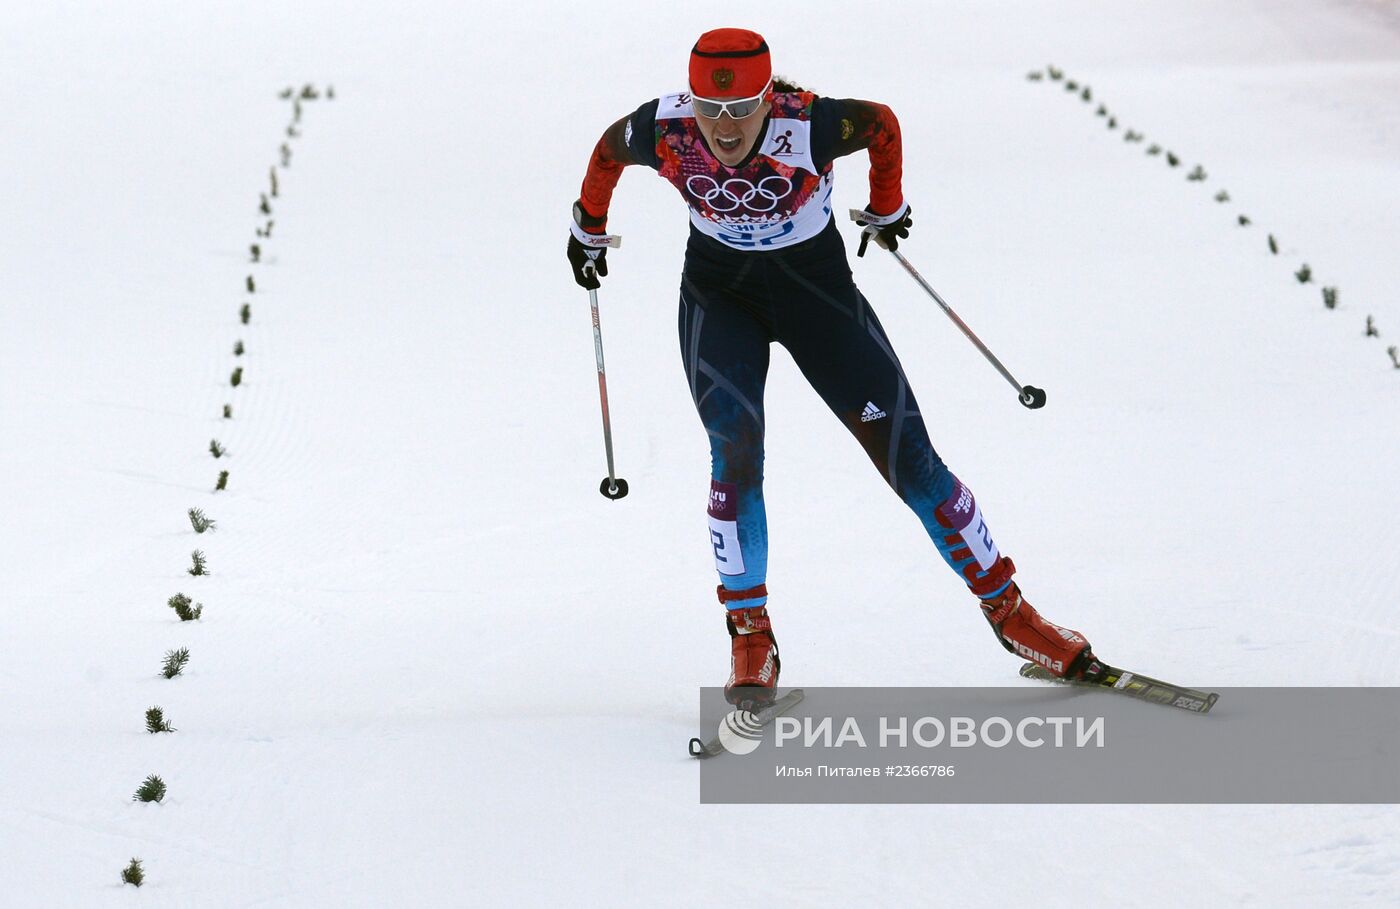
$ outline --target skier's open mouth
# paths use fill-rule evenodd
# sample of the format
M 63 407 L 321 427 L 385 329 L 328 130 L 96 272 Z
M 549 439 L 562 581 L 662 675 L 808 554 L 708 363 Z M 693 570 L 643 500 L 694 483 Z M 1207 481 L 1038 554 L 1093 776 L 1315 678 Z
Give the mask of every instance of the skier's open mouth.
M 742 140 L 742 136 L 738 136 L 731 138 L 725 138 L 716 136 L 716 141 L 720 149 L 727 152 L 737 151 Z

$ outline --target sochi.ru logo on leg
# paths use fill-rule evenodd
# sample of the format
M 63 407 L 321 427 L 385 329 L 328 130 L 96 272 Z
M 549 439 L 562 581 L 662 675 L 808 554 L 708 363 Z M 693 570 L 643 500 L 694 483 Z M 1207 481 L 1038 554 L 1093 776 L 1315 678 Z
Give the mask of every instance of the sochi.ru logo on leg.
M 721 719 L 718 728 L 718 738 L 725 750 L 732 754 L 742 755 L 751 753 L 758 748 L 762 740 L 763 728 L 754 712 L 736 709 Z

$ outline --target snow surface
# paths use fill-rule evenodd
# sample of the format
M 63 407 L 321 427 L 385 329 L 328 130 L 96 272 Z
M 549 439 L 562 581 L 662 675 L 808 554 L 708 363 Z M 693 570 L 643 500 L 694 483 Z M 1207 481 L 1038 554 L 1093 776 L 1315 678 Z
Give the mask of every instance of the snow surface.
M 0 905 L 15 906 L 717 905 L 911 905 L 1360 906 L 1400 902 L 1400 814 L 1391 806 L 702 806 L 685 739 L 694 733 L 697 685 L 721 683 L 728 665 L 703 530 L 708 452 L 681 375 L 673 321 L 686 218 L 672 190 L 643 169 L 624 175 L 609 226 L 626 237 L 601 294 L 619 468 L 633 492 L 616 504 L 596 494 L 603 466 L 586 302 L 563 262 L 564 221 L 593 142 L 608 122 L 682 81 L 688 47 L 701 29 L 741 23 L 767 33 L 780 70 L 827 94 L 885 100 L 901 115 L 915 228 L 906 253 L 1022 379 L 1046 388 L 1050 405 L 1031 414 L 886 257 L 854 265 L 901 354 L 943 456 L 976 493 L 1030 598 L 1054 619 L 1086 631 L 1106 658 L 1199 685 L 1400 685 L 1395 598 L 1400 582 L 1400 377 L 1382 350 L 1400 339 L 1400 8 L 1393 2 L 808 4 L 744 10 L 624 3 L 358 5 L 241 3 L 7 4 L 0 18 L 3 287 L 0 376 L 3 632 L 0 636 Z M 786 358 L 777 352 L 767 394 L 773 609 L 793 685 L 1016 684 L 1015 661 L 996 648 L 962 586 Z M 275 92 L 306 81 L 335 84 L 337 100 L 308 104 L 262 264 L 245 262 L 288 109 Z M 1050 61 L 1090 86 L 1121 120 L 1117 133 L 1057 86 L 1024 78 Z M 837 209 L 864 204 L 864 159 L 838 163 Z M 1129 126 L 1183 156 L 1175 171 L 1121 138 Z M 202 622 L 180 625 L 164 602 L 179 590 L 206 604 Z M 170 784 L 164 805 L 135 805 L 129 796 L 148 772 Z M 184 677 L 157 678 L 161 655 L 183 645 L 193 654 Z M 179 732 L 147 736 L 141 714 L 158 703 Z M 117 872 L 134 855 L 145 860 L 147 886 L 122 888 Z M 195 506 L 219 520 L 216 534 L 195 537 L 184 515 Z M 235 339 L 246 341 L 244 385 L 229 391 Z M 207 551 L 212 576 L 185 575 L 193 548 Z M 1340 287 L 1338 311 L 1321 307 L 1319 285 Z M 1306 260 L 1317 283 L 1300 287 L 1290 273 Z M 1383 337 L 1361 337 L 1369 313 Z

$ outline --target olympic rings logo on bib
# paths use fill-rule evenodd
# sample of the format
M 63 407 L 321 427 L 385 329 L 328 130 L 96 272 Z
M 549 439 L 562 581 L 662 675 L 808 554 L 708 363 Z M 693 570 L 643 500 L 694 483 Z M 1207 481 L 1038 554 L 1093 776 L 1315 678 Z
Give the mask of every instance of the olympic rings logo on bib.
M 792 182 L 783 176 L 770 175 L 760 180 L 756 186 L 744 178 L 732 178 L 720 183 L 708 175 L 698 174 L 687 179 L 686 187 L 692 196 L 705 203 L 716 213 L 734 212 L 742 206 L 750 211 L 760 213 L 772 212 L 776 209 L 780 200 L 790 194 L 793 188 Z

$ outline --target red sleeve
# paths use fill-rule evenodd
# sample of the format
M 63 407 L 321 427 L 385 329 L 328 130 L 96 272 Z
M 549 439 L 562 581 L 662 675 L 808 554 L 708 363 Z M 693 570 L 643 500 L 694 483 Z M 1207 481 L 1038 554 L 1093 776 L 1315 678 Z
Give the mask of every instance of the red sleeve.
M 874 110 L 874 115 L 868 127 L 871 131 L 868 151 L 870 162 L 869 180 L 871 209 L 875 214 L 884 215 L 894 214 L 903 205 L 902 186 L 902 148 L 899 124 L 892 110 L 883 104 L 870 104 Z
M 902 150 L 899 123 L 892 110 L 884 104 L 860 100 L 819 98 L 814 102 L 812 115 L 813 131 L 812 149 L 815 163 L 820 167 L 833 160 L 867 148 L 870 162 L 870 208 L 878 215 L 894 215 L 902 206 Z
M 633 163 L 625 139 L 627 117 L 609 126 L 595 146 L 580 191 L 580 204 L 587 216 L 598 223 L 583 225 L 591 231 L 596 227 L 600 231 L 605 231 L 608 211 L 612 194 L 625 167 Z

